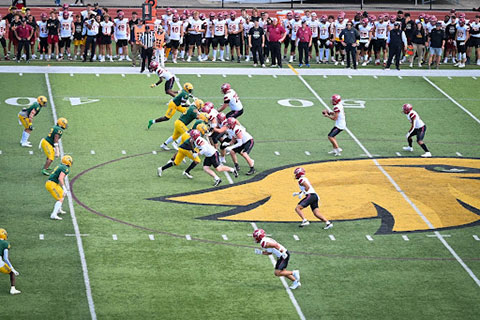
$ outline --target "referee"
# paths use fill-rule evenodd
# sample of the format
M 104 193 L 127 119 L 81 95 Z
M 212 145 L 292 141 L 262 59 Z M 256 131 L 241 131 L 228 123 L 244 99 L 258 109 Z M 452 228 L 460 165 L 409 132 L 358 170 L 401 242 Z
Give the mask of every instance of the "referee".
M 141 58 L 142 60 L 140 73 L 143 73 L 145 70 L 145 66 L 149 66 L 153 56 L 155 41 L 155 34 L 154 30 L 150 30 L 150 26 L 146 24 L 145 28 L 145 32 L 144 32 L 140 35 L 140 39 L 142 48 L 141 53 Z M 147 59 L 148 63 L 146 64 L 145 64 Z

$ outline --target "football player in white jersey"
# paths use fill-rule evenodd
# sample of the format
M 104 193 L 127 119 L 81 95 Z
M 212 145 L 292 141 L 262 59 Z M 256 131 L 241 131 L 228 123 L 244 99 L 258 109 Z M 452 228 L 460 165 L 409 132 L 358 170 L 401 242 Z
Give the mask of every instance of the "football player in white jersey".
M 161 66 L 160 66 L 159 62 L 154 60 L 150 64 L 148 68 L 150 72 L 155 72 L 159 78 L 158 82 L 151 84 L 151 88 L 157 87 L 164 79 L 165 81 L 165 93 L 173 97 L 175 97 L 178 93 L 178 91 L 174 91 L 172 90 L 175 83 L 175 75 L 171 72 Z
M 336 156 L 340 156 L 343 150 L 339 147 L 335 137 L 341 132 L 346 129 L 346 122 L 344 110 L 340 95 L 334 94 L 331 99 L 333 107 L 333 111 L 323 110 L 322 112 L 324 116 L 334 121 L 335 121 L 335 125 L 329 133 L 328 135 L 328 139 L 331 143 L 334 149 L 328 153 Z
M 286 35 L 283 42 L 284 42 L 284 52 L 283 59 L 286 60 L 287 58 L 287 51 L 291 41 L 291 28 L 290 21 L 293 20 L 293 14 L 292 12 L 288 12 L 285 19 L 282 20 L 282 25 L 286 31 Z
M 193 12 L 193 17 L 190 21 L 187 29 L 189 36 L 189 48 L 187 62 L 190 62 L 193 54 L 193 50 L 196 45 L 197 48 L 197 55 L 198 61 L 205 61 L 206 59 L 202 58 L 202 34 L 205 30 L 205 22 L 200 19 L 200 15 L 198 11 Z
M 114 19 L 114 38 L 119 49 L 118 50 L 120 57 L 117 61 L 122 61 L 125 59 L 128 61 L 132 61 L 128 55 L 128 41 L 130 38 L 130 29 L 128 23 L 128 19 L 124 17 L 124 12 L 120 11 L 118 14 L 118 18 Z
M 426 131 L 426 125 L 421 119 L 417 112 L 413 110 L 412 104 L 404 104 L 402 108 L 403 113 L 406 114 L 407 119 L 411 122 L 411 126 L 409 130 L 406 135 L 408 143 L 408 147 L 403 147 L 403 150 L 413 152 L 413 148 L 412 144 L 413 142 L 412 137 L 417 135 L 417 142 L 420 146 L 425 152 L 421 157 L 430 157 L 432 156 L 427 147 L 423 141 Z
M 477 66 L 480 66 L 480 14 L 476 14 L 475 21 L 470 23 L 470 37 L 471 45 L 476 51 L 477 63 L 476 61 Z
M 197 130 L 193 130 L 189 133 L 194 143 L 194 147 L 200 151 L 198 153 L 204 156 L 203 168 L 205 172 L 214 178 L 214 186 L 218 186 L 222 181 L 210 167 L 213 166 L 217 172 L 228 172 L 233 173 L 235 177 L 238 177 L 238 173 L 235 169 L 221 164 L 220 159 L 219 153 L 205 138 L 201 137 L 201 133 Z
M 4 53 L 5 60 L 9 60 L 7 49 L 7 46 L 5 37 L 7 30 L 6 20 L 4 19 L 2 19 L 2 15 L 0 13 L 0 44 L 2 45 Z
M 314 11 L 311 15 L 311 20 L 307 23 L 310 28 L 312 32 L 312 46 L 310 46 L 309 50 L 310 60 L 312 57 L 313 46 L 315 48 L 316 60 L 316 64 L 320 63 L 319 48 L 318 39 L 319 41 L 319 28 L 320 22 L 317 17 L 317 15 Z
M 212 46 L 213 52 L 212 61 L 216 61 L 217 51 L 218 45 L 220 45 L 220 61 L 225 61 L 224 56 L 224 47 L 227 41 L 228 35 L 227 21 L 223 18 L 223 13 L 219 12 L 217 16 L 217 19 L 213 21 L 213 23 L 211 26 L 211 31 L 213 34 Z
M 468 27 L 464 18 L 460 18 L 458 24 L 456 28 L 456 36 L 455 36 L 457 47 L 458 53 L 458 57 L 457 61 L 459 61 L 453 66 L 458 66 L 459 68 L 463 68 L 465 67 L 466 59 L 466 44 L 470 36 L 469 32 Z
M 324 230 L 329 229 L 333 227 L 333 223 L 327 219 L 320 213 L 319 206 L 319 197 L 315 190 L 308 179 L 307 180 L 305 169 L 301 167 L 297 167 L 294 171 L 294 176 L 300 188 L 300 192 L 294 192 L 292 196 L 301 198 L 304 197 L 296 206 L 295 210 L 302 220 L 302 222 L 298 227 L 303 227 L 309 225 L 310 223 L 305 217 L 302 211 L 305 207 L 310 207 L 314 215 L 321 221 L 326 223 Z
M 226 120 L 227 133 L 229 137 L 232 141 L 231 145 L 225 149 L 227 153 L 230 153 L 235 166 L 236 170 L 239 171 L 238 158 L 237 160 L 236 154 L 238 153 L 245 159 L 249 166 L 249 170 L 245 175 L 251 175 L 255 174 L 254 164 L 254 160 L 250 158 L 249 154 L 253 148 L 254 144 L 254 140 L 252 136 L 246 131 L 245 127 L 241 126 L 235 118 L 231 117 Z
M 290 31 L 291 35 L 290 37 L 291 41 L 290 46 L 291 47 L 290 52 L 290 56 L 289 63 L 291 63 L 294 61 L 296 49 L 296 42 L 297 38 L 296 34 L 299 29 L 301 28 L 302 24 L 302 22 L 300 18 L 300 14 L 296 13 L 294 14 L 294 18 L 290 23 L 291 27 Z
M 181 44 L 183 40 L 184 34 L 183 23 L 180 19 L 179 14 L 174 14 L 171 21 L 168 25 L 168 34 L 171 41 L 167 44 L 167 48 L 169 47 L 172 53 L 172 60 L 176 65 L 177 61 L 178 49 Z
M 348 21 L 349 20 L 345 18 L 345 13 L 341 12 L 338 16 L 336 21 L 334 23 L 333 28 L 334 26 L 335 44 L 335 65 L 338 65 L 340 59 L 342 67 L 345 63 L 345 50 L 341 40 L 339 36 L 341 32 L 345 29 L 346 29 L 346 25 Z
M 237 62 L 240 63 L 241 55 L 241 46 L 244 26 L 243 25 L 243 21 L 241 17 L 236 18 L 236 13 L 233 9 L 230 13 L 230 17 L 227 21 L 228 29 L 228 39 L 230 47 L 232 60 L 233 62 L 233 56 L 235 50 L 237 54 Z
M 360 34 L 360 38 L 358 50 L 360 51 L 360 54 L 358 57 L 359 59 L 361 54 L 362 58 L 363 56 L 363 61 L 362 66 L 366 66 L 368 63 L 369 59 L 368 55 L 369 51 L 368 49 L 371 41 L 372 39 L 372 25 L 369 24 L 369 22 L 368 18 L 364 18 L 357 26 L 357 30 L 358 29 Z
M 384 16 L 380 15 L 377 22 L 375 22 L 374 32 L 375 34 L 375 41 L 374 50 L 376 59 L 375 63 L 377 64 L 375 65 L 380 65 L 380 53 L 382 50 L 383 54 L 383 58 L 385 64 L 386 63 L 387 57 L 387 46 L 386 44 L 388 28 L 388 23 L 384 21 Z
M 288 267 L 290 256 L 289 251 L 282 245 L 273 239 L 266 236 L 264 229 L 256 229 L 253 233 L 253 237 L 256 242 L 260 244 L 263 250 L 259 249 L 255 249 L 255 254 L 262 255 L 269 255 L 274 254 L 277 260 L 275 267 L 275 276 L 280 277 L 285 277 L 293 282 L 289 289 L 295 289 L 301 286 L 300 279 L 300 274 L 299 270 L 295 270 L 291 271 L 285 269 Z
M 74 28 L 73 17 L 70 16 L 68 11 L 63 11 L 63 15 L 59 18 L 60 24 L 60 41 L 59 45 L 60 49 L 60 60 L 62 60 L 65 52 L 67 52 L 69 61 L 71 59 L 71 38 L 73 34 L 72 32 Z
M 218 109 L 218 112 L 222 112 L 228 106 L 230 107 L 231 111 L 226 114 L 226 118 L 232 117 L 236 118 L 240 117 L 243 113 L 243 105 L 240 100 L 237 93 L 232 89 L 230 84 L 228 83 L 224 83 L 221 87 L 221 91 L 224 95 L 224 102 L 222 106 Z
M 327 21 L 327 17 L 326 15 L 322 15 L 320 19 L 319 30 L 319 44 L 320 58 L 323 63 L 327 63 L 329 61 L 330 57 L 330 49 L 331 41 L 330 42 L 331 35 L 331 31 L 330 33 L 331 27 L 330 22 Z
M 102 41 L 100 47 L 100 60 L 101 62 L 105 62 L 105 57 L 109 58 L 109 62 L 113 62 L 112 55 L 112 48 L 111 46 L 113 29 L 114 23 L 110 20 L 110 16 L 107 14 L 104 15 L 104 20 L 100 24 L 102 31 Z

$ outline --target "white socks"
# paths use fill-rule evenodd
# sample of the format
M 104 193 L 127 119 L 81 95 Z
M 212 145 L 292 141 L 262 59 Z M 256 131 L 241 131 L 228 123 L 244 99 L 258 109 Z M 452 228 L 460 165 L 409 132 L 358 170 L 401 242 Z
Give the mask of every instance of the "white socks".
M 216 59 L 216 55 L 217 51 L 215 48 L 213 51 L 213 59 Z
M 173 137 L 171 136 L 163 143 L 166 145 L 167 145 L 173 142 Z
M 30 135 L 30 134 L 25 131 L 23 131 L 22 134 L 22 138 L 21 143 L 25 143 L 27 142 Z
M 175 141 L 177 144 L 178 145 L 180 145 L 182 139 L 181 136 Z M 173 136 L 172 139 L 173 141 Z
M 61 201 L 57 201 L 54 206 L 54 209 L 51 215 L 51 217 L 57 217 L 59 210 L 61 209 L 62 203 Z
M 224 57 L 224 50 L 220 50 L 220 59 L 223 59 Z

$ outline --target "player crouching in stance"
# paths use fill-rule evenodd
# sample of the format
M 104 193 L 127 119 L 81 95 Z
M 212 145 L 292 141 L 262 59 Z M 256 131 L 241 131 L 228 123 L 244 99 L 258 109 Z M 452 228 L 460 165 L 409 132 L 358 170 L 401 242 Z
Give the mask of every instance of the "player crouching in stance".
M 236 119 L 231 117 L 226 120 L 227 133 L 229 137 L 234 143 L 225 149 L 227 153 L 229 152 L 235 165 L 236 170 L 238 171 L 239 167 L 237 158 L 236 153 L 239 153 L 247 162 L 250 168 L 246 175 L 252 175 L 255 173 L 254 164 L 254 160 L 250 158 L 249 154 L 253 148 L 254 144 L 254 140 L 252 136 L 248 133 L 244 127 L 240 125 Z
M 335 137 L 341 132 L 346 129 L 346 123 L 344 109 L 341 99 L 340 95 L 336 94 L 331 97 L 332 105 L 334 106 L 333 111 L 323 110 L 322 114 L 332 120 L 335 121 L 335 125 L 328 135 L 328 138 L 331 143 L 333 147 L 332 151 L 328 152 L 329 154 L 333 154 L 336 156 L 340 156 L 343 150 L 339 147 Z
M 269 255 L 274 254 L 277 259 L 274 272 L 275 276 L 279 277 L 283 276 L 289 279 L 293 282 L 289 289 L 295 289 L 301 286 L 300 279 L 300 274 L 299 270 L 288 271 L 286 269 L 288 265 L 290 254 L 286 248 L 273 239 L 265 236 L 265 231 L 262 229 L 256 229 L 253 233 L 253 237 L 257 243 L 260 243 L 261 247 L 266 250 L 255 249 L 255 254 Z
M 326 223 L 324 228 L 325 230 L 333 227 L 333 223 L 326 219 L 320 212 L 318 202 L 319 198 L 316 192 L 305 175 L 305 171 L 304 168 L 299 167 L 294 170 L 294 175 L 299 185 L 301 191 L 297 193 L 293 193 L 293 197 L 297 196 L 301 199 L 301 196 L 305 196 L 298 204 L 295 209 L 296 213 L 302 218 L 302 222 L 299 227 L 303 227 L 309 225 L 310 223 L 305 217 L 302 211 L 306 207 L 310 206 L 313 213 L 317 218 Z
M 176 111 L 181 111 L 179 112 L 183 113 L 187 110 L 186 106 L 190 97 L 192 97 L 193 89 L 193 85 L 190 83 L 184 83 L 182 90 L 179 94 L 169 101 L 167 111 L 165 115 L 159 118 L 150 120 L 149 121 L 147 129 L 149 129 L 155 123 L 171 120 L 169 119 L 174 115 Z
M 62 206 L 64 198 L 65 193 L 68 192 L 67 188 L 65 184 L 65 177 L 69 174 L 71 165 L 72 165 L 73 161 L 72 157 L 68 155 L 62 157 L 61 164 L 57 166 L 49 177 L 45 185 L 46 189 L 49 191 L 52 196 L 56 201 L 55 205 L 50 218 L 54 220 L 62 220 L 62 218 L 58 216 L 58 213 L 67 213 L 62 210 Z
M 55 157 L 59 157 L 60 154 L 58 145 L 59 141 L 62 136 L 63 132 L 68 126 L 68 122 L 66 118 L 59 118 L 57 121 L 57 125 L 52 127 L 47 137 L 43 138 L 40 143 L 40 146 L 43 150 L 47 158 L 45 165 L 41 172 L 45 175 L 51 175 L 48 171 L 51 163 L 52 163 Z
M 19 124 L 23 125 L 24 129 L 20 143 L 22 147 L 32 147 L 32 146 L 28 139 L 33 129 L 33 120 L 34 116 L 38 115 L 41 109 L 41 107 L 45 107 L 48 99 L 44 96 L 38 96 L 37 101 L 27 108 L 22 109 L 22 110 L 18 115 L 19 120 Z
M 407 132 L 406 136 L 408 143 L 408 147 L 403 147 L 403 150 L 413 152 L 413 148 L 412 144 L 413 142 L 412 137 L 416 135 L 417 137 L 417 142 L 422 148 L 426 152 L 420 156 L 423 157 L 430 157 L 432 156 L 427 147 L 423 141 L 425 135 L 426 129 L 426 125 L 421 119 L 417 112 L 413 110 L 412 104 L 403 104 L 403 113 L 407 115 L 407 119 L 411 122 L 411 129 Z
M 0 273 L 9 274 L 10 278 L 11 285 L 10 294 L 14 295 L 22 293 L 15 288 L 16 276 L 20 275 L 13 267 L 9 259 L 9 249 L 11 248 L 10 244 L 7 240 L 8 236 L 6 229 L 0 229 Z
M 214 186 L 218 186 L 222 181 L 215 173 L 210 167 L 211 165 L 215 168 L 217 172 L 228 172 L 233 173 L 235 177 L 238 177 L 238 173 L 236 169 L 226 166 L 222 165 L 219 158 L 219 153 L 206 139 L 202 138 L 200 132 L 197 130 L 193 130 L 189 133 L 194 142 L 194 147 L 198 149 L 200 154 L 205 156 L 203 164 L 203 168 L 205 172 L 214 178 Z
M 172 90 L 175 82 L 175 76 L 171 72 L 166 69 L 161 67 L 157 61 L 152 61 L 149 66 L 149 71 L 151 72 L 155 72 L 159 78 L 158 82 L 154 84 L 151 84 L 151 88 L 153 88 L 157 86 L 164 80 L 166 81 L 165 86 L 165 93 L 170 96 L 175 97 L 178 93 L 178 91 L 174 91 Z

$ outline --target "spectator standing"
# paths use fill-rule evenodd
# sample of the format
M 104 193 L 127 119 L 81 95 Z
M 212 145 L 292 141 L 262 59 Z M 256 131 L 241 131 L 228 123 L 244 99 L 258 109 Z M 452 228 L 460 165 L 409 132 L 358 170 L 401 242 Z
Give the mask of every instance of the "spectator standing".
M 14 49 L 13 54 L 14 57 L 17 52 L 18 46 L 18 40 L 16 36 L 15 35 L 15 29 L 21 25 L 21 18 L 19 14 L 15 13 L 12 17 L 12 19 L 10 23 L 9 24 L 9 40 L 10 38 L 9 45 L 9 52 L 11 49 L 11 45 L 13 42 L 13 44 Z
M 407 38 L 407 41 L 408 45 L 411 45 L 412 43 L 413 34 L 415 30 L 415 23 L 411 18 L 411 17 L 410 13 L 405 13 L 405 26 L 403 29 Z
M 267 30 L 267 38 L 270 45 L 270 49 L 272 58 L 272 63 L 271 67 L 277 67 L 282 68 L 281 44 L 284 40 L 287 34 L 285 29 L 279 22 L 278 24 L 278 19 L 274 18 L 272 20 L 272 24 L 268 25 Z
M 357 70 L 356 52 L 357 42 L 360 38 L 360 35 L 357 29 L 353 28 L 353 24 L 350 20 L 346 25 L 346 29 L 342 30 L 339 36 L 340 39 L 342 39 L 342 45 L 346 48 L 347 62 L 347 67 L 345 68 L 350 68 L 350 57 L 353 62 L 353 68 Z
M 430 55 L 428 65 L 429 69 L 431 68 L 432 62 L 436 62 L 436 69 L 438 69 L 441 57 L 442 57 L 443 50 L 445 46 L 445 35 L 441 22 L 437 22 L 435 28 L 430 31 L 429 36 L 429 45 Z
M 6 19 L 2 19 L 2 15 L 0 13 L 0 44 L 2 45 L 4 53 L 4 56 L 5 60 L 9 60 L 7 49 L 7 46 L 5 38 L 6 33 L 7 29 L 7 23 Z
M 455 39 L 456 33 L 456 27 L 457 23 L 456 18 L 453 14 L 453 16 L 449 17 L 449 20 L 445 27 L 446 41 L 445 59 L 444 62 L 445 64 L 448 63 L 448 58 L 452 58 L 452 63 L 455 64 L 456 62 L 456 49 L 457 51 Z
M 36 37 L 38 26 L 35 21 L 35 17 L 34 19 L 33 15 L 27 15 L 27 24 L 31 26 L 33 30 L 33 34 L 30 40 L 30 51 L 32 54 L 32 58 L 33 60 L 37 58 L 35 54 Z
M 110 60 L 108 61 L 113 62 L 112 54 L 112 50 L 111 46 L 112 40 L 113 23 L 114 22 L 110 21 L 110 17 L 107 13 L 104 16 L 104 21 L 101 22 L 102 33 L 103 37 L 102 41 L 102 45 L 100 49 L 100 53 L 101 57 L 100 61 L 103 62 L 105 61 L 105 56 Z
M 142 50 L 141 51 L 141 58 L 142 60 L 140 73 L 143 73 L 145 70 L 145 65 L 150 66 L 150 64 L 152 60 L 156 38 L 155 37 L 155 32 L 154 30 L 150 30 L 150 28 L 147 24 L 145 27 L 145 32 L 141 34 L 140 38 Z M 147 65 L 146 63 L 147 60 Z
M 2 19 L 5 20 L 7 22 L 6 25 L 6 30 L 8 30 L 8 36 L 7 38 L 9 39 L 8 48 L 8 54 L 10 54 L 12 44 L 15 38 L 14 35 L 12 28 L 12 22 L 13 22 L 16 10 L 16 7 L 13 6 L 9 8 L 9 13 Z M 14 51 L 14 55 L 15 53 L 17 51 Z
M 60 61 L 64 56 L 66 51 L 69 60 L 71 60 L 71 50 L 70 52 L 71 44 L 71 38 L 73 34 L 72 32 L 74 29 L 73 18 L 69 15 L 68 11 L 63 11 L 62 17 L 59 18 L 61 28 L 60 31 Z
M 50 15 L 50 17 L 47 21 L 47 27 L 48 35 L 47 42 L 49 46 L 48 47 L 48 52 L 47 61 L 49 61 L 52 55 L 53 50 L 54 52 L 57 60 L 59 57 L 59 43 L 60 23 L 56 11 L 52 11 Z
M 475 48 L 477 61 L 476 62 L 477 66 L 480 66 L 480 14 L 477 14 L 474 22 L 471 22 L 470 27 L 471 43 L 473 48 Z
M 306 67 L 310 67 L 309 60 L 309 49 L 312 44 L 312 32 L 308 25 L 306 19 L 302 21 L 300 30 L 299 28 L 296 35 L 297 39 L 296 40 L 296 46 L 298 47 L 299 55 L 299 67 L 302 67 L 304 62 Z M 305 60 L 303 59 L 305 55 Z
M 73 38 L 74 52 L 74 60 L 78 59 L 77 58 L 77 54 L 80 58 L 81 55 L 82 50 L 83 51 L 86 40 L 84 36 L 83 35 L 83 31 L 84 25 L 82 21 L 82 16 L 77 14 L 75 17 L 74 28 Z
M 88 51 L 90 48 L 90 62 L 93 62 L 93 58 L 95 54 L 96 46 L 96 37 L 99 32 L 99 23 L 95 20 L 95 16 L 93 13 L 88 20 L 84 23 L 87 30 L 87 36 L 86 43 L 83 56 L 83 62 L 86 62 Z
M 133 11 L 135 12 L 132 12 L 132 17 L 130 21 L 128 22 L 130 31 L 130 42 L 131 46 L 132 62 L 132 67 L 135 67 L 137 58 L 141 51 L 141 45 L 137 43 L 136 39 L 134 38 L 136 37 L 135 32 L 135 26 L 139 25 L 139 21 L 137 12 Z
M 458 60 L 456 64 L 454 64 L 454 66 L 458 66 L 459 68 L 463 68 L 465 67 L 466 59 L 466 43 L 470 37 L 468 27 L 464 18 L 460 18 L 459 21 L 458 25 L 456 27 L 456 41 L 458 52 Z
M 254 26 L 249 30 L 248 37 L 248 45 L 251 50 L 253 56 L 254 66 L 255 68 L 258 64 L 258 60 L 260 60 L 261 67 L 265 67 L 264 61 L 263 50 L 265 43 L 265 33 L 263 29 L 259 25 L 259 20 L 254 18 Z M 258 59 L 257 57 L 258 54 Z
M 45 13 L 41 13 L 41 20 L 37 22 L 38 28 L 37 30 L 39 39 L 40 51 L 40 55 L 39 60 L 43 60 L 45 54 L 45 59 L 47 58 L 48 50 L 48 37 L 47 18 L 47 14 Z
M 27 23 L 27 19 L 23 18 L 21 22 L 21 25 L 16 28 L 15 31 L 15 35 L 18 40 L 17 58 L 17 62 L 20 62 L 21 54 L 23 48 L 25 48 L 26 61 L 29 63 L 30 57 L 30 39 L 32 38 L 33 34 L 33 28 L 29 25 Z
M 416 55 L 417 53 L 418 59 L 418 68 L 422 67 L 422 63 L 421 62 L 424 55 L 425 44 L 426 42 L 426 37 L 425 30 L 422 23 L 418 22 L 413 32 L 412 37 L 413 52 L 411 56 L 410 57 L 410 68 L 414 67 L 413 66 L 413 63 Z
M 406 51 L 407 43 L 406 34 L 401 30 L 401 23 L 397 21 L 394 24 L 394 28 L 390 31 L 386 42 L 389 48 L 389 52 L 387 64 L 385 70 L 389 70 L 394 56 L 395 60 L 396 69 L 400 71 L 400 58 L 403 47 Z
M 118 18 L 114 18 L 114 37 L 117 46 L 119 57 L 118 61 L 122 61 L 125 59 L 128 61 L 132 61 L 128 55 L 128 41 L 130 37 L 129 32 L 128 19 L 124 17 L 124 12 L 119 10 L 118 14 Z

